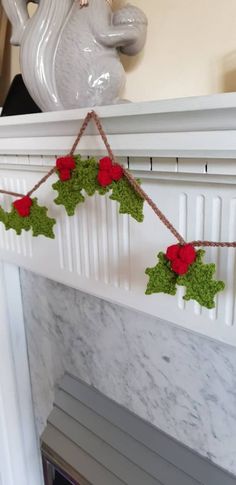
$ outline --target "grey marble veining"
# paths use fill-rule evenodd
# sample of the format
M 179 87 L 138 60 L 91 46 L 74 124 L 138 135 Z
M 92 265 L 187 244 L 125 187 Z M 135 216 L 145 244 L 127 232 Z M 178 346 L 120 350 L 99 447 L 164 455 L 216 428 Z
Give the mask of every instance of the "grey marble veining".
M 225 468 L 236 474 L 236 349 L 207 339 L 151 317 L 117 306 L 25 271 L 21 271 L 21 280 L 34 404 L 38 432 L 41 434 L 53 403 L 55 385 L 67 371 L 93 385 L 105 394 L 125 406 L 179 440 Z

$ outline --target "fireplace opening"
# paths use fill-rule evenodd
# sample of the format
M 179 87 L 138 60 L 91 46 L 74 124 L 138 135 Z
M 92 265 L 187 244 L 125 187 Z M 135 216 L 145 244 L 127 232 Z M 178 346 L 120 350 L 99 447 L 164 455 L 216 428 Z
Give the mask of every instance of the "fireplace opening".
M 45 485 L 158 485 L 163 484 L 174 485 L 178 484 L 185 485 L 214 484 L 235 485 L 235 477 L 215 465 L 209 460 L 203 457 L 153 426 L 84 382 L 70 375 L 66 374 L 56 390 L 53 408 L 48 418 L 47 425 L 41 437 L 41 444 L 45 481 Z
M 48 460 L 43 452 L 42 453 L 43 471 L 44 475 L 44 479 L 45 485 L 82 485 L 81 482 L 76 481 L 72 479 L 69 475 L 54 463 Z
M 91 485 L 91 483 L 86 480 L 69 464 L 60 456 L 49 446 L 48 446 L 42 441 L 41 447 L 44 481 L 45 485 Z

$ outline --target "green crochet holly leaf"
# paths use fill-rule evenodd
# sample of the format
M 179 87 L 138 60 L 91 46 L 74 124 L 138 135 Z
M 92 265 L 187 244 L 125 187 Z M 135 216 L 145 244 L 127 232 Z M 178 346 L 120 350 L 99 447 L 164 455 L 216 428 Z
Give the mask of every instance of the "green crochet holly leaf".
M 137 222 L 142 222 L 144 218 L 143 211 L 144 200 L 140 196 L 133 188 L 125 177 L 123 177 L 117 182 L 112 182 L 112 193 L 110 197 L 111 200 L 114 200 L 120 203 L 120 208 L 119 212 L 122 214 L 128 214 L 132 216 Z
M 106 193 L 109 189 L 103 188 L 99 185 L 97 180 L 98 166 L 96 159 L 91 158 L 87 160 L 82 160 L 80 156 L 75 157 L 76 168 L 72 171 L 70 180 L 64 181 L 59 180 L 55 183 L 52 186 L 54 190 L 58 191 L 58 197 L 53 201 L 58 205 L 63 205 L 65 208 L 68 215 L 73 217 L 77 205 L 84 202 L 85 198 L 81 191 L 83 190 L 90 196 L 94 195 L 97 190 L 102 195 Z
M 2 222 L 6 227 L 7 219 L 7 214 L 1 206 L 0 207 L 0 222 Z
M 184 276 L 179 276 L 177 280 L 177 284 L 186 287 L 186 293 L 183 300 L 194 300 L 198 302 L 201 306 L 211 309 L 215 307 L 215 303 L 214 299 L 216 294 L 224 289 L 225 285 L 223 281 L 218 281 L 213 279 L 213 275 L 215 274 L 216 268 L 215 264 L 204 264 L 202 260 L 205 253 L 204 249 L 197 251 L 197 257 L 195 262 L 189 268 L 188 272 Z
M 35 197 L 32 201 L 32 205 L 30 211 L 30 215 L 27 217 L 21 217 L 18 213 L 14 207 L 12 207 L 11 212 L 6 212 L 0 207 L 0 221 L 4 223 L 6 230 L 13 229 L 17 234 L 21 236 L 22 230 L 28 231 L 32 229 L 33 236 L 43 235 L 49 238 L 54 238 L 53 226 L 56 222 L 55 219 L 47 217 L 47 213 L 48 209 L 45 207 L 39 206 Z
M 147 268 L 145 272 L 149 277 L 149 281 L 147 286 L 146 293 L 148 295 L 155 293 L 165 293 L 171 295 L 175 295 L 177 290 L 176 285 L 177 280 L 178 276 L 170 269 L 170 264 L 162 251 L 158 255 L 159 261 L 155 267 L 151 268 Z
M 34 237 L 36 237 L 39 235 L 43 235 L 46 237 L 54 239 L 55 237 L 53 230 L 53 226 L 56 224 L 56 220 L 47 216 L 48 209 L 47 208 L 43 206 L 39 206 L 37 202 L 37 198 L 33 199 L 33 203 L 30 212 L 30 216 L 28 217 Z
M 58 205 L 63 205 L 69 217 L 70 216 L 74 215 L 77 204 L 84 202 L 85 199 L 81 192 L 81 188 L 79 184 L 74 186 L 74 179 L 73 177 L 67 181 L 61 182 L 63 181 L 59 180 L 55 183 L 52 186 L 54 190 L 58 191 L 58 195 L 54 202 Z
M 81 187 L 86 192 L 88 196 L 93 196 L 97 190 L 102 196 L 109 191 L 109 187 L 101 187 L 97 180 L 98 172 L 98 161 L 94 158 L 90 158 L 83 161 L 80 156 L 75 157 L 76 163 L 76 168 L 73 172 L 74 184 L 75 187 Z
M 66 181 L 59 180 L 51 186 L 58 192 L 58 196 L 54 201 L 56 204 L 64 206 L 68 215 L 71 216 L 75 214 L 76 206 L 80 203 L 84 202 L 85 198 L 82 192 L 83 191 L 89 196 L 93 196 L 97 191 L 101 196 L 112 190 L 112 193 L 110 199 L 118 201 L 120 204 L 120 213 L 125 214 L 129 214 L 139 222 L 143 222 L 143 207 L 144 201 L 135 191 L 125 177 L 116 182 L 112 182 L 112 184 L 106 187 L 102 187 L 98 182 L 98 163 L 96 159 L 92 158 L 84 160 L 79 156 L 75 156 L 75 162 L 76 166 L 74 170 L 72 170 L 70 179 Z
M 13 206 L 11 212 L 6 212 L 5 215 L 5 222 L 4 222 L 6 230 L 13 229 L 18 234 L 16 235 L 21 235 L 22 231 L 22 230 L 29 231 L 31 228 L 29 217 L 21 217 L 18 213 L 14 207 Z M 30 209 L 32 210 L 33 205 Z

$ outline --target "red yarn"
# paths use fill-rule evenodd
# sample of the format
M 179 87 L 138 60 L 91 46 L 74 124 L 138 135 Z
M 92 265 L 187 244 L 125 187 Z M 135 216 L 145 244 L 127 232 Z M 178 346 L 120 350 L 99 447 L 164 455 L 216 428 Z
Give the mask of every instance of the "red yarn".
M 99 171 L 98 174 L 98 181 L 101 186 L 105 187 L 111 184 L 112 183 L 112 179 L 111 174 L 107 171 Z
M 74 158 L 71 156 L 67 156 L 65 157 L 61 157 L 56 160 L 56 166 L 59 171 L 63 169 L 67 169 L 71 170 L 75 169 L 76 166 Z
M 180 250 L 180 246 L 181 245 L 177 244 L 168 247 L 166 253 L 166 258 L 170 261 L 174 261 L 179 255 Z
M 99 170 L 102 171 L 110 171 L 112 167 L 112 162 L 111 158 L 107 157 L 102 157 L 104 158 L 100 159 L 99 164 Z
M 179 275 L 182 275 L 187 273 L 188 269 L 188 264 L 180 259 L 178 258 L 176 258 L 173 262 L 172 260 L 171 266 L 172 270 Z
M 195 261 L 196 257 L 196 251 L 194 247 L 191 244 L 187 244 L 181 247 L 180 246 L 179 254 L 179 258 L 183 261 L 188 264 L 191 264 Z
M 56 160 L 56 166 L 59 172 L 59 176 L 61 181 L 66 181 L 70 179 L 71 177 L 71 171 L 76 168 L 76 166 L 74 158 L 71 156 L 67 156 L 65 157 L 61 157 Z
M 28 196 L 26 196 L 13 202 L 13 205 L 16 210 L 21 217 L 26 217 L 30 215 L 30 209 L 32 205 L 32 199 Z
M 98 181 L 101 186 L 105 187 L 111 184 L 113 180 L 116 181 L 120 180 L 123 176 L 123 168 L 118 164 L 113 164 L 111 158 L 107 157 L 103 157 L 99 162 Z
M 190 244 L 186 244 L 182 246 L 178 244 L 171 246 L 167 248 L 166 254 L 166 258 L 170 261 L 171 261 L 171 269 L 176 273 L 179 275 L 182 275 L 187 273 L 190 264 L 191 264 L 195 261 L 196 257 L 196 251 L 194 247 Z
M 114 164 L 111 169 L 111 176 L 114 181 L 119 181 L 123 176 L 123 172 L 124 174 L 123 168 L 118 164 Z
M 59 172 L 59 176 L 61 181 L 66 181 L 70 179 L 71 177 L 71 170 L 64 168 L 66 169 L 60 169 Z

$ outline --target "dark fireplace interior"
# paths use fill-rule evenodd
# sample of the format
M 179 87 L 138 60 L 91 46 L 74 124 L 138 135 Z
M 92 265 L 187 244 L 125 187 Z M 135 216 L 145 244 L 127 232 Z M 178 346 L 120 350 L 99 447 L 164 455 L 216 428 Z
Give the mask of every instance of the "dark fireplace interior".
M 42 458 L 43 462 L 43 466 L 44 478 L 45 485 L 80 485 L 79 481 L 75 481 L 67 476 L 65 472 L 52 463 L 43 455 Z
M 55 471 L 55 479 L 54 477 L 53 485 L 69 485 L 73 482 L 68 481 L 68 479 L 63 476 L 59 471 Z

